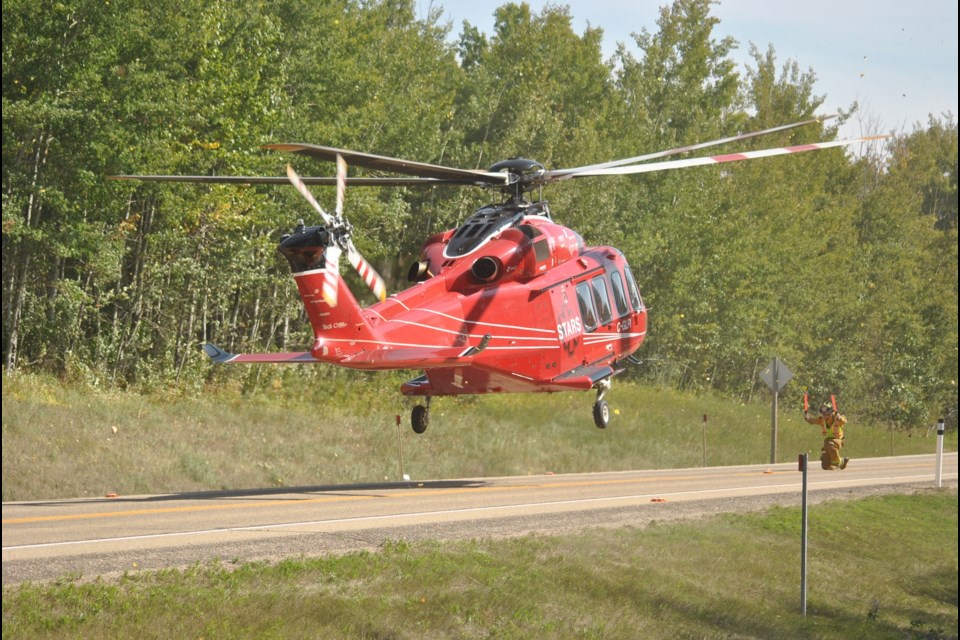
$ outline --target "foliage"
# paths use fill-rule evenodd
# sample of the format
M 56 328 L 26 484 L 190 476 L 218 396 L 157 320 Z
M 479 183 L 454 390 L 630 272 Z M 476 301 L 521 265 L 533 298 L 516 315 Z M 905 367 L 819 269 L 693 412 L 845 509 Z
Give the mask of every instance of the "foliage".
M 308 339 L 295 289 L 274 250 L 278 235 L 311 213 L 291 189 L 145 184 L 104 180 L 119 173 L 281 174 L 282 159 L 258 150 L 264 142 L 307 141 L 471 168 L 522 154 L 552 167 L 575 166 L 698 142 L 811 117 L 820 105 L 815 73 L 790 60 L 779 67 L 774 49 L 753 50 L 754 66 L 739 71 L 731 57 L 736 41 L 716 38 L 710 0 L 678 0 L 660 9 L 656 31 L 642 29 L 609 60 L 602 59 L 600 29 L 574 33 L 568 8 L 550 5 L 537 14 L 524 2 L 497 7 L 494 31 L 488 35 L 467 23 L 454 38 L 436 10 L 419 19 L 412 0 L 174 2 L 65 0 L 55 3 L 3 2 L 3 353 L 5 370 L 40 370 L 98 385 L 161 389 L 173 382 L 193 387 L 231 374 L 249 383 L 258 372 L 211 372 L 198 346 L 212 339 L 231 349 L 301 348 Z M 629 258 L 652 310 L 642 378 L 750 399 L 761 391 L 756 374 L 774 355 L 785 359 L 799 381 L 785 391 L 791 403 L 806 389 L 819 396 L 838 394 L 845 410 L 904 428 L 957 417 L 957 126 L 949 114 L 895 137 L 883 152 L 848 156 L 836 151 L 619 179 L 570 181 L 548 192 L 555 218 L 579 231 L 589 243 L 617 246 Z M 346 205 L 361 249 L 396 288 L 425 235 L 453 226 L 489 196 L 471 189 L 352 190 Z M 753 141 L 757 148 L 832 138 L 837 130 L 821 124 Z

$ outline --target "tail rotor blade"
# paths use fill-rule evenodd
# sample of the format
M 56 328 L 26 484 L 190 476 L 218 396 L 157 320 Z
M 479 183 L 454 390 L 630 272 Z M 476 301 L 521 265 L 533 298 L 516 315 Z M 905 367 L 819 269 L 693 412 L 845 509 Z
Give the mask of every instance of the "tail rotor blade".
M 324 300 L 329 306 L 334 307 L 337 305 L 337 294 L 339 286 L 339 259 L 342 252 L 340 248 L 335 245 L 330 245 L 324 250 L 325 268 L 325 274 L 322 286 L 322 296 Z
M 386 299 L 386 290 L 385 281 L 355 248 L 351 242 L 348 246 L 348 260 L 377 298 L 382 302 Z
M 342 254 L 341 246 L 346 248 L 349 262 L 381 302 L 386 299 L 386 288 L 385 281 L 362 255 L 358 252 L 350 239 L 351 228 L 343 217 L 347 168 L 345 160 L 339 153 L 336 157 L 337 170 L 336 181 L 336 207 L 334 217 L 325 212 L 290 165 L 286 168 L 289 180 L 322 217 L 330 233 L 335 234 L 336 239 L 331 239 L 331 244 L 324 250 L 325 268 L 325 275 L 322 286 L 322 298 L 330 307 L 337 306 L 337 294 L 339 286 L 339 259 Z
M 287 165 L 287 175 L 290 182 L 298 191 L 313 207 L 320 215 L 326 225 L 329 226 L 333 224 L 333 218 L 326 212 L 322 208 L 299 176 L 294 170 L 291 165 Z

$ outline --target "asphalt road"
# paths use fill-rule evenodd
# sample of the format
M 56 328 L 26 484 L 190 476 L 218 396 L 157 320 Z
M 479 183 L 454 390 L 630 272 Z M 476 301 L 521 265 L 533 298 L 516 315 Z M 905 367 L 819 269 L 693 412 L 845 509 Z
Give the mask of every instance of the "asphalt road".
M 83 580 L 216 561 L 228 565 L 249 560 L 270 560 L 380 548 L 385 542 L 401 540 L 495 538 L 532 533 L 567 533 L 588 527 L 641 526 L 649 522 L 701 517 L 708 514 L 757 510 L 775 504 L 801 506 L 802 475 L 795 462 L 781 464 L 665 470 L 306 487 L 7 503 L 2 504 L 2 584 L 62 579 Z M 932 455 L 855 459 L 845 471 L 821 471 L 818 460 L 811 460 L 808 483 L 810 505 L 826 500 L 895 492 L 911 492 L 935 487 L 936 458 Z M 944 454 L 941 474 L 943 486 L 957 487 L 958 453 Z

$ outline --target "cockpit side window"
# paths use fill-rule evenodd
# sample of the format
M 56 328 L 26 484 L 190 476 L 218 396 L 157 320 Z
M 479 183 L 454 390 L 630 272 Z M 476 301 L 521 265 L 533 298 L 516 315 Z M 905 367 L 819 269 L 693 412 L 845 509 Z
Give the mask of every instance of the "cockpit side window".
M 644 309 L 643 303 L 635 280 L 629 267 L 624 264 L 624 271 L 627 281 L 627 286 L 631 303 L 635 311 L 639 312 Z
M 584 329 L 588 332 L 594 331 L 597 326 L 597 318 L 592 295 L 591 294 L 591 284 L 587 281 L 583 281 L 576 285 L 577 298 L 584 325 Z
M 596 307 L 598 311 L 600 324 L 609 324 L 612 320 L 612 315 L 605 277 L 601 275 L 592 279 L 592 285 Z
M 614 299 L 618 315 L 618 317 L 623 317 L 629 313 L 629 308 L 626 301 L 622 277 L 619 271 L 613 271 L 611 275 L 611 279 Z

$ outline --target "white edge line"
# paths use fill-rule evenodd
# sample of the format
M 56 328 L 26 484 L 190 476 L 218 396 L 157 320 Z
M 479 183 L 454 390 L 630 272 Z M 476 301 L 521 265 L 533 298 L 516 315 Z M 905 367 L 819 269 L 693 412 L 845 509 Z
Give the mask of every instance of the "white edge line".
M 233 532 L 260 531 L 294 527 L 326 525 L 379 520 L 394 520 L 424 516 L 440 516 L 461 513 L 471 513 L 557 505 L 595 503 L 669 496 L 681 496 L 695 494 L 707 494 L 736 491 L 747 489 L 766 489 L 795 488 L 801 485 L 798 481 L 774 485 L 730 487 L 724 488 L 676 492 L 640 494 L 504 505 L 406 513 L 296 522 L 213 529 L 86 540 L 70 541 L 10 546 L 1 547 L 3 552 L 18 550 L 154 539 L 217 534 Z M 895 480 L 897 484 L 932 479 L 929 474 L 882 479 Z M 868 478 L 834 481 L 825 481 L 819 484 L 832 485 L 854 484 L 866 480 L 878 480 L 882 478 Z M 834 488 L 825 485 L 820 489 Z M 784 493 L 779 490 L 772 493 Z

